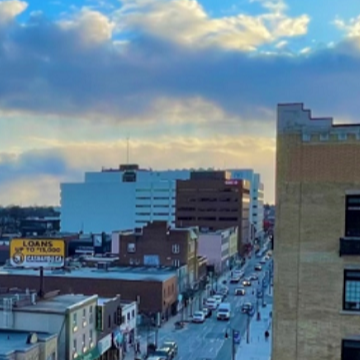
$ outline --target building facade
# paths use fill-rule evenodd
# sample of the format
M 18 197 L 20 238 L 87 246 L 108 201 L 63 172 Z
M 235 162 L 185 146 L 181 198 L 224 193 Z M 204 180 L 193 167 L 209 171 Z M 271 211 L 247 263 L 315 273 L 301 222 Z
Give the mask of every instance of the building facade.
M 177 275 L 174 268 L 140 268 L 118 267 L 106 268 L 101 269 L 93 268 L 86 268 L 74 269 L 69 272 L 63 272 L 44 270 L 44 280 L 46 291 L 60 290 L 63 294 L 78 292 L 89 296 L 95 293 L 100 297 L 112 298 L 120 294 L 122 299 L 137 301 L 139 307 L 139 311 L 150 312 L 170 313 L 176 310 L 178 298 L 177 285 Z M 10 288 L 15 284 L 21 288 L 37 288 L 39 284 L 39 278 L 33 270 L 11 269 L 6 269 L 2 268 L 0 275 L 0 284 L 5 287 Z
M 176 268 L 186 265 L 187 275 L 187 281 L 190 285 L 195 282 L 197 278 L 197 251 L 198 229 L 195 227 L 186 229 L 170 228 L 167 222 L 163 221 L 155 221 L 142 228 L 138 228 L 133 231 L 121 233 L 119 237 L 119 265 L 124 266 L 168 266 Z
M 138 165 L 122 165 L 117 169 L 104 169 L 100 172 L 86 172 L 84 183 L 61 183 L 61 231 L 76 232 L 82 231 L 88 233 L 111 232 L 115 230 L 125 230 L 144 226 L 149 222 L 158 220 L 165 221 L 174 226 L 175 216 L 175 180 L 188 177 L 187 172 L 177 171 L 168 171 L 164 172 L 140 169 Z
M 302 104 L 285 104 L 278 106 L 276 172 L 276 217 L 274 243 L 274 300 L 272 348 L 272 360 L 279 360 L 352 360 L 360 357 L 360 336 L 359 324 L 360 304 L 360 165 L 360 125 L 336 125 L 331 118 L 313 118 L 310 111 L 304 109 Z
M 175 225 L 175 206 L 176 180 L 188 180 L 194 170 L 187 169 L 177 170 L 155 171 L 148 169 L 140 169 L 138 165 L 120 165 L 118 169 L 103 169 L 99 172 L 86 172 L 84 182 L 80 183 L 64 183 L 60 185 L 61 208 L 60 226 L 62 231 L 69 232 L 100 233 L 104 232 L 110 233 L 116 230 L 120 231 L 142 227 L 151 221 L 167 221 L 171 227 Z M 242 170 L 232 170 L 235 175 Z
M 206 257 L 208 265 L 213 265 L 216 272 L 218 273 L 222 273 L 230 268 L 236 260 L 238 252 L 237 245 L 237 237 L 238 235 L 236 227 L 228 229 L 220 230 L 213 232 L 204 232 L 199 234 L 198 247 L 199 255 Z
M 251 169 L 230 169 L 231 177 L 233 179 L 242 179 L 246 180 L 250 182 L 250 203 L 249 220 L 254 229 L 252 236 L 261 236 L 263 232 L 264 208 L 264 185 L 261 181 L 261 177 L 260 174 L 256 173 Z
M 243 180 L 231 180 L 231 173 L 223 171 L 208 171 L 206 172 L 192 172 L 189 180 L 181 180 L 177 181 L 176 190 L 176 226 L 180 227 L 199 226 L 201 231 L 212 231 L 224 229 L 235 226 L 238 227 L 238 248 L 239 252 L 243 250 L 244 246 L 250 243 L 249 220 L 250 192 L 250 185 L 249 181 Z

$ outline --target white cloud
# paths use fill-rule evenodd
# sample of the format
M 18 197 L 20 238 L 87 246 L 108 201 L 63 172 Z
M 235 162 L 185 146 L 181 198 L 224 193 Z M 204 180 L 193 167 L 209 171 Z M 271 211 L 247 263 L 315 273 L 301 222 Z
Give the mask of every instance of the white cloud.
M 309 18 L 306 14 L 295 18 L 288 17 L 284 12 L 285 8 L 280 2 L 265 2 L 264 6 L 270 11 L 258 16 L 251 16 L 242 14 L 219 18 L 210 18 L 201 5 L 196 0 L 126 0 L 123 8 L 116 13 L 115 19 L 119 30 L 141 30 L 154 36 L 186 45 L 205 46 L 216 46 L 229 49 L 252 50 L 260 45 L 273 42 L 282 37 L 291 37 L 306 34 Z
M 97 43 L 101 43 L 111 39 L 114 25 L 105 15 L 97 11 L 87 9 L 83 9 L 73 18 L 69 20 L 63 20 L 58 23 L 63 29 L 72 30 L 79 34 L 82 41 L 86 44 Z
M 352 38 L 356 37 L 360 37 L 360 14 L 358 17 L 352 18 L 347 21 L 344 21 L 346 20 L 340 18 L 336 18 L 334 21 L 334 25 L 339 29 L 345 32 L 348 36 Z
M 5 23 L 12 20 L 26 9 L 28 5 L 26 2 L 15 0 L 9 0 L 11 1 L 6 1 L 0 2 L 0 23 Z

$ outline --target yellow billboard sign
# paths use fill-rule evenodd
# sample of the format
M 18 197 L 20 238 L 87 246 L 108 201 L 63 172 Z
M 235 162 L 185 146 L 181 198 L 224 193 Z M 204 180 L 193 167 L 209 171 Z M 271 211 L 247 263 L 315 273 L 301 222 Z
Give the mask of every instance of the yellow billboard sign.
M 19 239 L 12 239 L 10 243 L 10 262 L 12 266 L 20 267 L 35 268 L 41 267 L 50 268 L 60 267 L 64 266 L 65 254 L 65 243 L 63 240 L 55 239 L 30 239 L 23 238 Z

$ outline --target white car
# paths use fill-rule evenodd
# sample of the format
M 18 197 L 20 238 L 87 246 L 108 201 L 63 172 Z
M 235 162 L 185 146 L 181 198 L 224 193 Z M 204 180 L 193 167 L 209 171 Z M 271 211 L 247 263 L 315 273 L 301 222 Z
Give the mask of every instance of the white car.
M 208 298 L 206 302 L 206 307 L 211 310 L 216 310 L 218 306 L 218 301 L 213 298 Z
M 203 311 L 196 311 L 193 315 L 192 322 L 197 323 L 203 323 L 205 320 L 205 315 Z
M 223 299 L 222 295 L 214 295 L 213 297 L 216 301 L 218 306 L 219 305 L 222 303 Z

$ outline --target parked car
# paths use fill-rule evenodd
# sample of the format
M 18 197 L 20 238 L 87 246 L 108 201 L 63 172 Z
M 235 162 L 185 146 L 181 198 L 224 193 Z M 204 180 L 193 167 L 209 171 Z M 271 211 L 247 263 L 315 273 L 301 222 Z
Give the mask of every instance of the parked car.
M 206 307 L 210 310 L 216 310 L 218 306 L 218 304 L 217 300 L 212 297 L 210 298 L 208 298 L 206 302 Z
M 255 270 L 256 271 L 261 271 L 262 269 L 262 268 L 261 264 L 257 264 L 257 266 L 256 264 L 254 268 Z
M 260 264 L 264 264 L 262 265 L 266 264 L 266 260 L 265 257 L 260 260 Z
M 217 306 L 220 305 L 220 304 L 223 300 L 223 296 L 221 295 L 217 295 L 219 294 L 213 296 L 213 297 L 216 301 L 217 302 Z
M 204 314 L 205 318 L 207 318 L 211 316 L 211 310 L 207 309 L 209 308 L 204 307 L 202 310 Z
M 192 322 L 195 323 L 204 323 L 205 319 L 205 316 L 203 311 L 196 311 L 193 315 Z
M 251 274 L 249 277 L 250 280 L 254 280 L 255 281 L 259 279 L 257 278 L 259 278 L 257 274 L 253 273 L 255 274 Z
M 239 283 L 241 279 L 240 276 L 234 276 L 230 279 L 230 283 Z
M 253 304 L 251 302 L 247 302 L 242 305 L 241 312 L 249 315 L 253 315 L 255 311 Z
M 219 293 L 224 295 L 227 296 L 229 292 L 229 288 L 225 286 L 221 288 L 219 292 Z
M 163 345 L 161 346 L 167 348 L 171 348 L 174 354 L 175 357 L 178 353 L 178 346 L 176 342 L 174 341 L 170 341 L 166 340 L 168 341 L 164 341 Z
M 161 347 L 163 348 L 156 349 L 151 355 L 151 357 L 159 357 L 162 359 L 168 360 L 172 360 L 174 356 L 173 353 L 172 349 L 168 347 Z
M 237 296 L 244 296 L 246 294 L 246 290 L 243 288 L 236 288 L 234 294 Z
M 251 280 L 247 278 L 248 279 L 244 279 L 242 283 L 243 286 L 248 286 L 246 287 L 251 286 Z
M 231 314 L 231 307 L 230 303 L 221 303 L 218 308 L 217 313 L 217 320 L 230 320 Z

